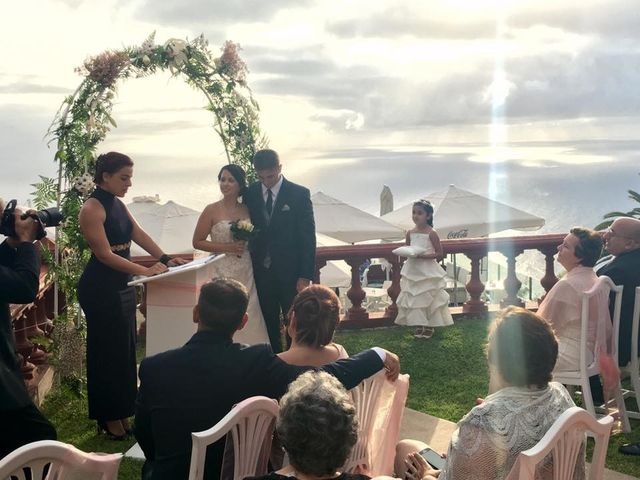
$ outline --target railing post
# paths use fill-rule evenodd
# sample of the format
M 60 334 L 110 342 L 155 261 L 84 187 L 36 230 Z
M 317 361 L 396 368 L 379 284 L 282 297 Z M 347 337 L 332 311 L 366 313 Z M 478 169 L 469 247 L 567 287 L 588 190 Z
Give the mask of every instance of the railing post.
M 29 362 L 30 355 L 33 352 L 34 346 L 28 339 L 26 335 L 26 312 L 23 312 L 13 323 L 15 339 L 16 349 L 24 361 L 21 366 L 21 372 L 24 379 L 29 380 L 33 379 L 34 375 L 35 365 Z
M 398 308 L 396 302 L 400 292 L 400 277 L 401 263 L 398 256 L 385 257 L 391 263 L 391 286 L 386 290 L 391 300 L 391 304 L 385 309 L 385 316 L 389 318 L 394 321 L 398 313 Z
M 49 335 L 53 332 L 54 328 L 54 324 L 52 320 L 48 318 L 47 313 L 48 303 L 46 294 L 45 297 L 39 300 L 36 305 L 36 319 L 38 327 L 45 332 L 45 335 Z M 53 288 L 51 288 L 47 291 L 53 291 Z
M 314 278 L 313 283 L 319 284 L 321 283 L 320 278 L 320 271 L 323 267 L 327 265 L 327 261 L 322 259 L 316 259 L 315 270 Z
M 361 257 L 350 257 L 344 260 L 351 266 L 351 286 L 347 292 L 347 295 L 352 305 L 346 313 L 346 319 L 353 321 L 369 320 L 369 315 L 365 308 L 362 307 L 362 303 L 366 295 L 361 286 L 361 282 L 359 272 L 359 268 L 365 259 Z
M 38 327 L 37 322 L 37 308 L 35 305 L 27 310 L 24 322 L 24 326 L 25 330 L 24 333 L 27 338 L 30 339 L 34 337 L 44 337 L 45 332 Z M 29 361 L 36 365 L 40 365 L 46 362 L 47 358 L 46 354 L 37 344 L 33 344 L 33 348 L 29 354 Z
M 471 270 L 470 279 L 466 286 L 467 291 L 471 298 L 463 304 L 463 313 L 482 313 L 487 312 L 488 309 L 486 304 L 480 298 L 481 295 L 485 287 L 480 278 L 480 261 L 485 255 L 484 253 L 474 252 L 464 253 L 471 261 Z
M 545 275 L 541 278 L 540 282 L 546 293 L 540 300 L 541 301 L 555 284 L 559 280 L 555 274 L 554 269 L 554 256 L 557 252 L 557 247 L 548 247 L 546 248 L 540 248 L 539 250 L 545 257 Z
M 501 251 L 507 258 L 507 275 L 503 283 L 507 296 L 500 303 L 501 308 L 511 305 L 522 307 L 526 304 L 518 297 L 518 293 L 522 284 L 518 279 L 516 273 L 516 258 L 524 251 L 513 249 L 509 249 Z

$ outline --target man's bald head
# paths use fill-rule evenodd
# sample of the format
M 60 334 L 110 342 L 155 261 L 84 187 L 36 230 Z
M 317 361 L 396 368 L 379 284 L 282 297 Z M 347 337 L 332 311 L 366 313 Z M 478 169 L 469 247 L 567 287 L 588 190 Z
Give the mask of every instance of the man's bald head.
M 635 250 L 640 249 L 640 219 L 624 217 L 615 220 L 610 227 L 604 234 L 605 248 L 610 254 L 617 255 Z

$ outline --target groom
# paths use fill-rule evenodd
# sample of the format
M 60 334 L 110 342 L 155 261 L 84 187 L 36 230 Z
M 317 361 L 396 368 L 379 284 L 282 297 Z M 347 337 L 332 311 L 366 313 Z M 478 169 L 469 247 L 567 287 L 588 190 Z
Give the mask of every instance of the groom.
M 250 213 L 252 223 L 259 229 L 259 234 L 250 243 L 250 247 L 256 286 L 261 307 L 274 353 L 282 352 L 280 314 L 286 315 L 296 294 L 311 283 L 315 272 L 315 255 L 316 245 L 313 209 L 308 189 L 288 181 L 281 174 L 281 166 L 278 154 L 274 150 L 265 149 L 256 152 L 253 158 L 253 164 L 260 181 L 253 183 L 243 197 Z

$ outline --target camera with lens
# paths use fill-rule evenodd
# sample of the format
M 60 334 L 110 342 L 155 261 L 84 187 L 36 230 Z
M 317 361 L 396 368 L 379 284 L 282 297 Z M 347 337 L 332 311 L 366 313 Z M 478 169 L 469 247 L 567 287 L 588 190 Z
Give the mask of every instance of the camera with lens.
M 38 221 L 38 230 L 36 236 L 37 241 L 46 236 L 45 227 L 57 227 L 63 221 L 63 216 L 57 207 L 49 208 L 29 213 L 23 213 L 20 218 L 24 219 L 30 217 Z M 0 219 L 0 233 L 8 237 L 16 237 L 15 224 L 15 213 L 17 201 L 14 199 L 7 203 Z

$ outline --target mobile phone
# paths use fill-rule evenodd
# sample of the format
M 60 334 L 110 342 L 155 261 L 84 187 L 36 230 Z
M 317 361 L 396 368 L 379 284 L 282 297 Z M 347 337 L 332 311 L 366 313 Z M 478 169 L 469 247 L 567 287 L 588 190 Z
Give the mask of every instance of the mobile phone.
M 418 452 L 434 469 L 441 470 L 444 466 L 447 460 L 435 451 L 428 447 Z

